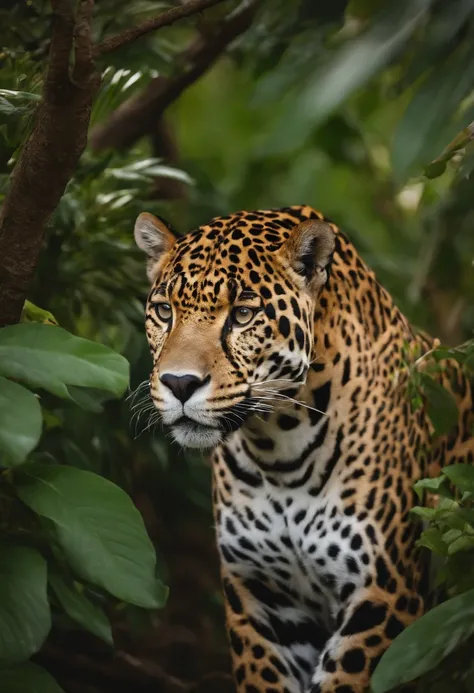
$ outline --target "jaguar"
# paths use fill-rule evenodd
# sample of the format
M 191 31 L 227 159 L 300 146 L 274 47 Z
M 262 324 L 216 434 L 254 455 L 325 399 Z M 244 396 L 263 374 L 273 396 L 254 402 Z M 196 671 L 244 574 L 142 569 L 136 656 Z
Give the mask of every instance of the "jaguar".
M 147 272 L 152 285 L 146 307 L 146 332 L 153 359 L 149 392 L 162 420 L 182 447 L 211 449 L 214 513 L 234 679 L 238 693 L 362 693 L 369 686 L 371 674 L 392 640 L 425 611 L 429 586 L 428 561 L 417 544 L 421 527 L 411 519 L 410 510 L 416 502 L 412 484 L 421 477 L 437 474 L 444 464 L 474 463 L 473 389 L 458 365 L 448 360 L 445 371 L 435 376 L 454 391 L 459 410 L 459 422 L 450 434 L 435 439 L 426 404 L 413 412 L 408 396 L 407 354 L 416 353 L 421 368 L 428 360 L 433 341 L 413 328 L 339 227 L 307 205 L 272 210 L 244 211 L 218 218 L 179 238 L 168 224 L 146 212 L 135 223 L 135 240 L 147 256 Z

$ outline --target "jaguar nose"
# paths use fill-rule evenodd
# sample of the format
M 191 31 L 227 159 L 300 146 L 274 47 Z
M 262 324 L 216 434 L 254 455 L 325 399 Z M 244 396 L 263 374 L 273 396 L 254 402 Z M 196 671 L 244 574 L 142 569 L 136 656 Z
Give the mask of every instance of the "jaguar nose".
M 165 386 L 169 388 L 175 397 L 184 404 L 192 395 L 198 389 L 209 382 L 210 376 L 204 379 L 203 379 L 191 374 L 187 374 L 178 376 L 170 373 L 166 373 L 160 376 L 160 380 Z

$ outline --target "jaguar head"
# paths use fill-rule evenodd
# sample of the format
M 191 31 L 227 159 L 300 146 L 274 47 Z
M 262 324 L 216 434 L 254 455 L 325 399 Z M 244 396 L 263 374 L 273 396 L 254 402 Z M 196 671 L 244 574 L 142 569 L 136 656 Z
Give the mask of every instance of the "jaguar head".
M 243 212 L 217 219 L 178 239 L 163 221 L 147 213 L 140 214 L 135 225 L 135 240 L 148 257 L 148 275 L 152 285 L 146 307 L 146 332 L 154 363 L 150 379 L 151 396 L 164 424 L 171 428 L 175 440 L 184 447 L 211 448 L 245 423 L 249 416 L 270 409 L 270 400 L 298 387 L 306 380 L 313 347 L 313 316 L 321 288 L 326 284 L 335 243 L 335 233 L 331 225 L 323 220 L 310 207 L 295 207 L 279 211 Z

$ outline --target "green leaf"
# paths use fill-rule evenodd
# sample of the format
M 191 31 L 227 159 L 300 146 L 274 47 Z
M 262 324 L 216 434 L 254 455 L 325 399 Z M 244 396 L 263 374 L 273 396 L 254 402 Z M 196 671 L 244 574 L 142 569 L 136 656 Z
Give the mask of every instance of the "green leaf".
M 118 397 L 122 395 L 129 383 L 128 363 L 125 358 L 103 345 L 76 337 L 59 327 L 36 323 L 27 323 L 4 328 L 0 332 L 0 374 L 15 378 L 34 388 L 43 388 L 60 397 L 69 398 L 68 385 L 72 385 L 105 390 Z
M 440 520 L 446 524 L 449 528 L 457 530 L 464 531 L 465 526 L 466 522 L 462 515 L 460 508 L 449 511 L 439 513 Z
M 25 299 L 25 301 L 21 316 L 21 322 L 37 322 L 47 324 L 57 325 L 58 323 L 54 316 L 50 312 L 43 309 L 37 306 L 31 302 Z
M 167 589 L 155 576 L 156 556 L 152 543 L 148 537 L 140 514 L 124 491 L 111 482 L 95 474 L 70 467 L 41 464 L 31 464 L 20 468 L 16 476 L 16 491 L 21 500 L 38 514 L 51 520 L 54 524 L 56 537 L 75 572 L 84 579 L 100 586 L 119 599 L 146 608 L 158 608 L 163 606 L 167 597 Z
M 457 153 L 462 150 L 472 141 L 474 134 L 474 124 L 471 123 L 468 127 L 464 128 L 435 160 L 425 167 L 425 177 L 432 179 L 438 177 L 445 171 L 447 164 L 453 157 Z
M 453 528 L 444 533 L 442 538 L 445 543 L 449 545 L 450 544 L 458 539 L 462 536 L 462 532 L 463 531 L 458 528 Z
M 0 548 L 0 664 L 22 662 L 39 650 L 48 634 L 51 626 L 50 608 L 47 597 L 47 568 L 45 559 L 34 549 L 26 547 L 2 544 Z
M 385 693 L 402 684 L 410 682 L 434 668 L 449 654 L 474 633 L 474 589 L 457 596 L 434 608 L 411 625 L 398 636 L 383 656 L 372 677 L 371 684 L 373 693 Z
M 434 478 L 428 478 L 422 479 L 415 483 L 413 487 L 416 492 L 419 499 L 422 500 L 423 496 L 423 490 L 426 490 L 432 493 L 441 495 L 448 498 L 452 498 L 446 477 L 442 476 Z
M 449 555 L 452 555 L 461 551 L 468 551 L 474 549 L 474 536 L 470 536 L 464 534 L 453 541 L 449 546 L 448 551 Z
M 416 515 L 424 519 L 432 520 L 436 516 L 437 510 L 436 508 L 432 508 L 416 506 L 409 511 L 414 515 Z
M 99 390 L 95 390 L 91 388 L 81 388 L 74 386 L 69 386 L 68 390 L 71 399 L 83 409 L 90 412 L 99 413 L 103 411 L 103 403 L 109 399 L 110 399 L 110 395 Z
M 9 98 L 13 100 L 18 100 L 38 102 L 41 100 L 41 96 L 33 93 L 23 91 L 4 89 L 0 89 L 0 96 Z
M 0 669 L 0 693 L 65 693 L 47 671 L 35 664 L 28 662 L 19 666 Z
M 85 629 L 92 633 L 113 647 L 113 638 L 110 624 L 107 617 L 101 608 L 92 603 L 84 594 L 80 592 L 73 586 L 68 585 L 59 574 L 49 574 L 49 581 L 57 597 L 68 616 L 79 624 Z
M 451 498 L 444 497 L 440 497 L 438 504 L 438 511 L 444 511 L 451 512 L 457 510 L 459 507 L 459 503 Z
M 30 111 L 32 106 L 31 101 L 39 101 L 40 97 L 35 94 L 27 94 L 24 92 L 14 92 L 7 89 L 0 89 L 0 114 L 7 116 L 21 116 Z M 8 95 L 8 99 L 4 98 Z
M 450 157 L 448 153 L 443 152 L 443 154 L 425 167 L 424 172 L 425 177 L 431 180 L 439 177 L 446 171 L 447 165 L 449 161 L 456 152 L 452 152 L 454 153 Z
M 168 166 L 160 165 L 158 166 L 152 166 L 146 170 L 147 175 L 154 177 L 160 177 L 167 178 L 180 181 L 189 185 L 193 185 L 194 183 L 193 179 L 185 172 L 175 168 Z
M 467 492 L 473 494 L 474 492 L 474 467 L 468 464 L 456 464 L 444 468 L 443 473 L 461 492 L 465 493 Z
M 441 436 L 450 433 L 453 428 L 457 424 L 459 415 L 456 401 L 450 392 L 435 380 L 425 373 L 420 373 L 422 390 L 428 401 L 428 413 L 435 431 L 437 435 Z
M 433 355 L 437 361 L 445 359 L 454 359 L 460 363 L 464 363 L 472 357 L 474 357 L 474 339 L 471 339 L 456 347 L 450 348 L 441 346 L 434 350 Z
M 0 376 L 0 458 L 3 464 L 8 466 L 22 463 L 30 452 L 35 448 L 41 436 L 42 428 L 42 419 L 41 408 L 36 396 L 24 387 Z
M 430 527 L 422 533 L 421 537 L 418 541 L 418 544 L 427 548 L 438 555 L 445 556 L 447 555 L 447 547 L 442 538 L 442 534 L 440 530 L 435 527 Z

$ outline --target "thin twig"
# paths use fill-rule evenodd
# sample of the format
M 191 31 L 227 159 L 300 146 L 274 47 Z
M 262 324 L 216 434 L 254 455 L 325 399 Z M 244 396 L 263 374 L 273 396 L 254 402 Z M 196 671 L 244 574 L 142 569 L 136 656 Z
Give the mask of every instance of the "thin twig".
M 156 17 L 145 20 L 139 24 L 116 35 L 105 39 L 94 49 L 94 57 L 101 57 L 115 50 L 133 42 L 142 36 L 163 27 L 172 25 L 174 22 L 201 12 L 224 1 L 222 0 L 191 0 L 188 2 L 161 13 Z

